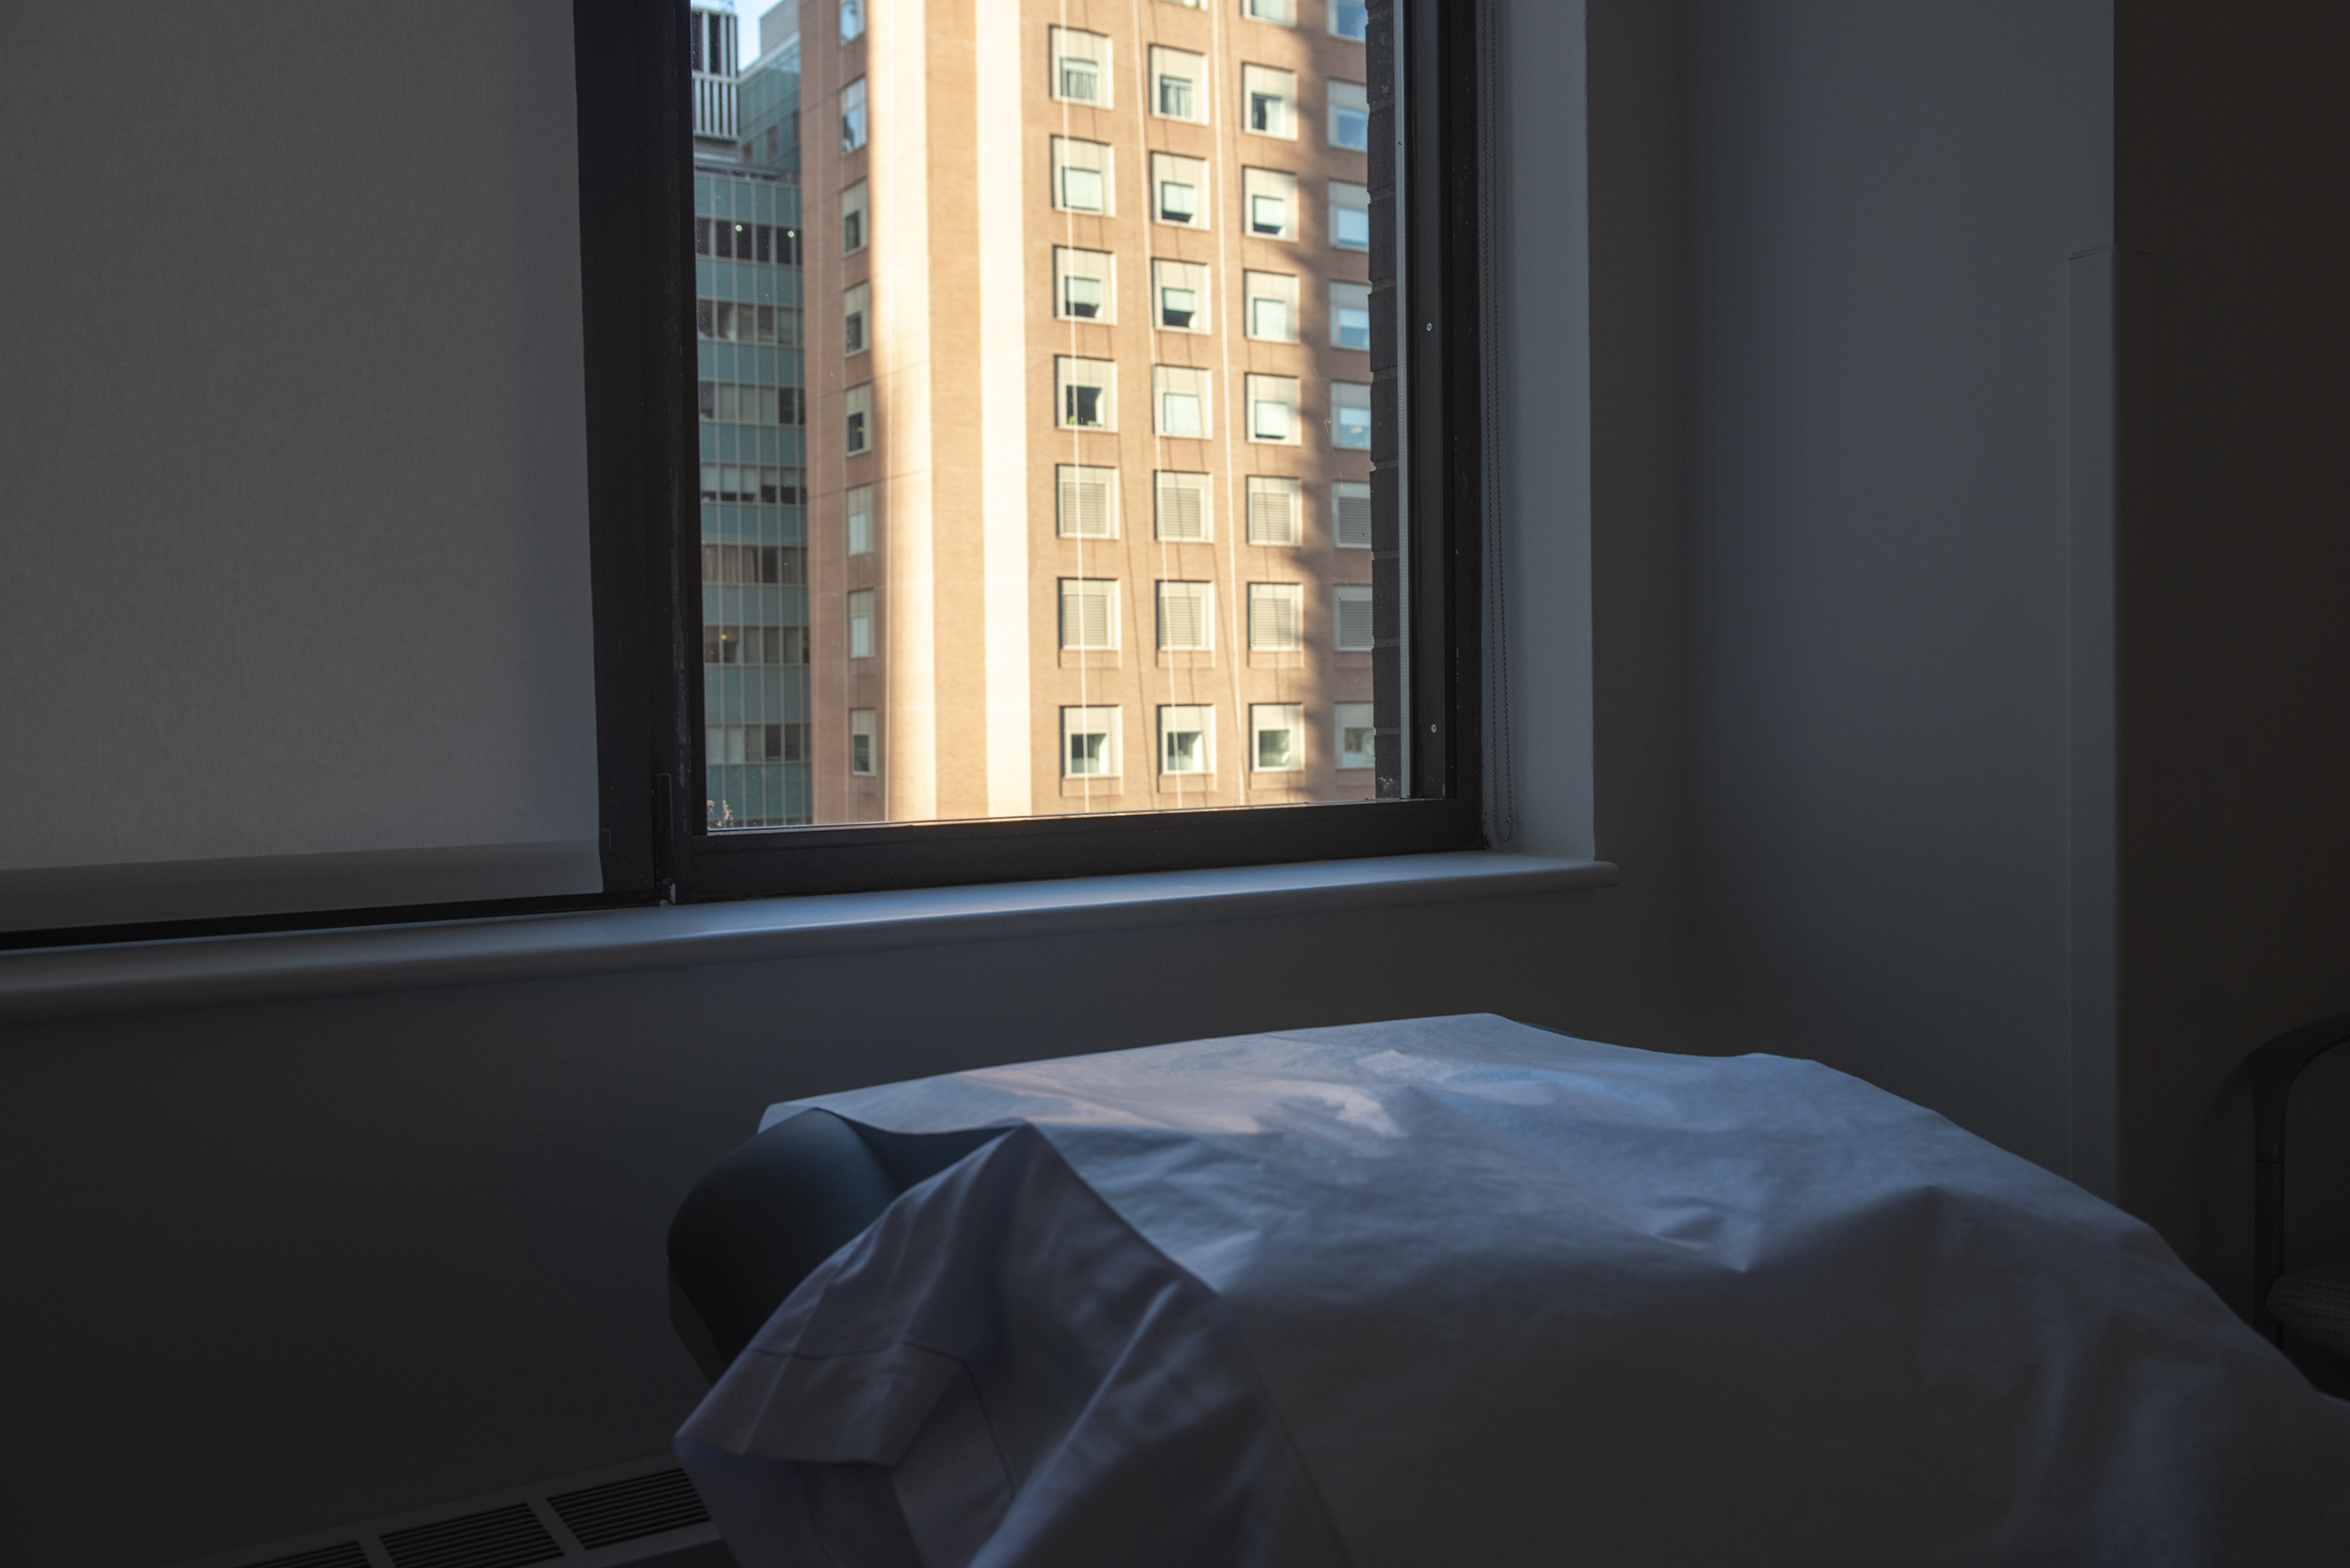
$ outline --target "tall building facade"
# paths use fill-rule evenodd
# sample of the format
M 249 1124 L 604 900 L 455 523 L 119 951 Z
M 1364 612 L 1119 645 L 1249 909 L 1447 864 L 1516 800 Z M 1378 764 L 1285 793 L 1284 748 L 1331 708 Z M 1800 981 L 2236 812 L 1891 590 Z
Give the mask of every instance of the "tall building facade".
M 1372 793 L 1366 60 L 1360 5 L 1325 0 L 803 0 L 798 8 L 808 243 L 806 249 L 813 817 L 853 823 L 1363 798 Z
M 807 543 L 796 39 L 781 39 L 746 70 L 739 69 L 738 17 L 721 6 L 691 9 L 695 139 L 694 199 L 707 819 L 714 826 L 778 826 L 814 821 Z

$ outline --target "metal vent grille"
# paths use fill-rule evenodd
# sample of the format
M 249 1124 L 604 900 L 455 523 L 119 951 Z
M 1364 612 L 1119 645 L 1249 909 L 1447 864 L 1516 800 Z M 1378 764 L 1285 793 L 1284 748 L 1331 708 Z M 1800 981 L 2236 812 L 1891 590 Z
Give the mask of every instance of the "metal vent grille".
M 361 1544 L 354 1541 L 317 1548 L 252 1564 L 250 1568 L 369 1568 L 368 1560 Z
M 516 1503 L 504 1508 L 382 1534 L 380 1541 L 396 1568 L 511 1568 L 561 1559 L 564 1552 L 527 1503 Z
M 683 1470 L 673 1470 L 616 1482 L 552 1497 L 549 1502 L 564 1525 L 588 1550 L 705 1523 L 710 1516 Z

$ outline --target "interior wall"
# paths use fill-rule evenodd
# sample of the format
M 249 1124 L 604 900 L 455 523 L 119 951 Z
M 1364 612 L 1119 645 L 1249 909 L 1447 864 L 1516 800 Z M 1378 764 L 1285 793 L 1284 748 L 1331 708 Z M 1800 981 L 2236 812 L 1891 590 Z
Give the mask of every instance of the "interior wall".
M 1969 1129 L 2060 1172 L 2068 1163 L 2068 859 L 2066 258 L 2112 237 L 2109 8 L 2096 0 L 1993 0 L 1966 6 L 1887 6 L 1872 0 L 1691 0 L 1686 57 L 1692 742 L 1700 938 L 1716 1046 L 1814 1057 L 1941 1111 Z

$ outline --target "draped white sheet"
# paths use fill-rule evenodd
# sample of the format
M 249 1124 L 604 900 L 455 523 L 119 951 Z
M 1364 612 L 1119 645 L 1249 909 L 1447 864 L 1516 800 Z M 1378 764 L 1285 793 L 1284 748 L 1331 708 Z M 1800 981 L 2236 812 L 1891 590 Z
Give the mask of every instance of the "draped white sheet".
M 895 1132 L 1016 1128 L 909 1193 L 790 1298 L 681 1431 L 678 1446 L 742 1563 L 1425 1565 L 1449 1563 L 2341 1563 L 2350 1534 L 2350 1406 L 2317 1394 L 2136 1220 L 1920 1108 L 1814 1063 L 1769 1057 L 1695 1058 L 1598 1045 L 1479 1014 L 1209 1041 L 948 1075 L 773 1107 L 768 1124 L 811 1105 Z

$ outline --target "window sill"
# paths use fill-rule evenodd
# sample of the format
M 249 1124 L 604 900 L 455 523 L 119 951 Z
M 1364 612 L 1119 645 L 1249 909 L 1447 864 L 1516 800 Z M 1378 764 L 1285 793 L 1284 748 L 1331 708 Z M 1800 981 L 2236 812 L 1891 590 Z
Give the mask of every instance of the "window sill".
M 1303 914 L 1590 888 L 1617 882 L 1612 864 L 1483 852 L 1454 853 L 1008 884 L 829 895 L 400 926 L 219 937 L 0 954 L 0 1022 L 275 999 L 525 980 Z

